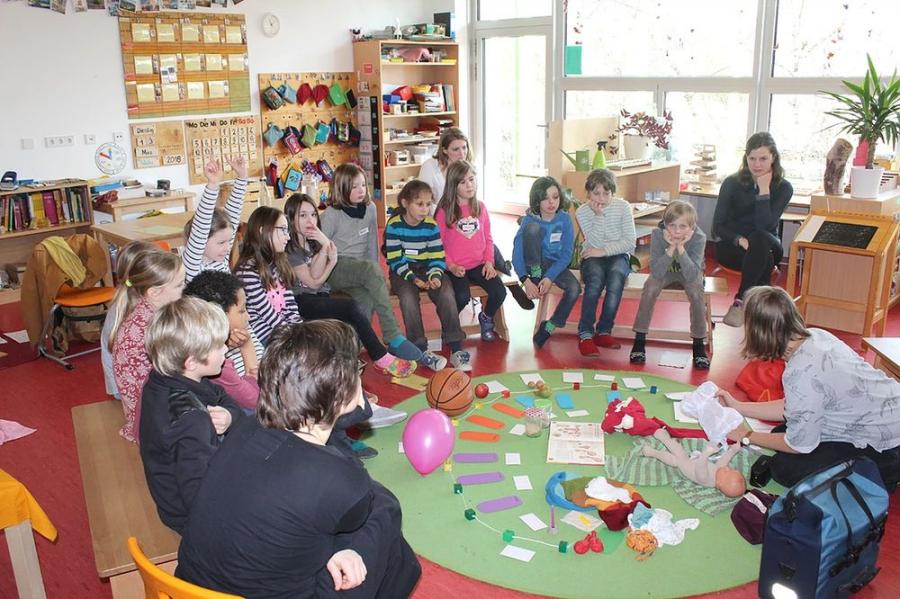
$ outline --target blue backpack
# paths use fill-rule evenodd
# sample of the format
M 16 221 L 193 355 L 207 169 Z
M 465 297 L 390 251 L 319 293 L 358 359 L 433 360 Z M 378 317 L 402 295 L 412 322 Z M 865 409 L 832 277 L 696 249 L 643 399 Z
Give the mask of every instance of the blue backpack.
M 847 597 L 869 583 L 878 572 L 876 562 L 887 515 L 888 495 L 876 465 L 869 458 L 856 458 L 829 467 L 806 477 L 775 501 L 769 511 L 764 534 L 758 589 L 759 596 L 764 598 L 785 597 L 792 591 L 796 597 Z

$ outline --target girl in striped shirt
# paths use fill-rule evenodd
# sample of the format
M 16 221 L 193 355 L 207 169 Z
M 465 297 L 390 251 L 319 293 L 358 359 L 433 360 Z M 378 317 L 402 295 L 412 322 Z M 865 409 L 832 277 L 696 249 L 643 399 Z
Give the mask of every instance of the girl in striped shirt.
M 204 270 L 212 270 L 230 272 L 228 260 L 240 221 L 247 182 L 247 167 L 245 159 L 239 155 L 229 160 L 229 164 L 238 176 L 223 210 L 216 207 L 219 185 L 223 175 L 222 164 L 218 161 L 207 162 L 204 169 L 207 179 L 207 183 L 193 217 L 185 224 L 185 237 L 187 241 L 182 256 L 188 282 Z
M 289 229 L 286 217 L 281 210 L 271 207 L 259 207 L 251 215 L 248 222 L 246 236 L 235 271 L 236 276 L 243 282 L 251 328 L 261 343 L 265 346 L 275 328 L 285 323 L 298 323 L 302 321 L 297 304 L 291 289 L 295 282 L 295 277 L 286 257 L 285 249 L 289 240 Z

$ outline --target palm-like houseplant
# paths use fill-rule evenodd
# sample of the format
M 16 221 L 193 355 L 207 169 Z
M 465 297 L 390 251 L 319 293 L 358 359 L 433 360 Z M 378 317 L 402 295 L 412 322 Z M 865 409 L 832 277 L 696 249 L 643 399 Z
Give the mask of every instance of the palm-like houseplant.
M 861 85 L 845 80 L 841 81 L 850 93 L 844 94 L 827 91 L 820 92 L 839 102 L 842 106 L 825 113 L 841 121 L 832 126 L 841 126 L 841 131 L 856 135 L 868 144 L 866 162 L 866 169 L 873 169 L 876 144 L 880 141 L 892 145 L 900 138 L 900 81 L 895 70 L 887 84 L 882 84 L 871 57 L 867 55 L 868 69 Z

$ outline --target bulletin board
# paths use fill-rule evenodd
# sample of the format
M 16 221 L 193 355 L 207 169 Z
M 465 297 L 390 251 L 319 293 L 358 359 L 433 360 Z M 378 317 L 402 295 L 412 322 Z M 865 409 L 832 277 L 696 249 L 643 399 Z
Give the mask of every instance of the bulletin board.
M 250 115 L 184 121 L 188 160 L 190 184 L 205 183 L 204 166 L 209 159 L 221 160 L 226 179 L 235 177 L 227 161 L 231 155 L 244 155 L 248 166 L 248 177 L 252 178 L 262 176 L 259 118 Z
M 188 164 L 184 144 L 183 126 L 181 121 L 166 121 L 164 122 L 148 122 L 130 125 L 134 168 L 138 169 L 165 166 L 179 166 Z
M 238 112 L 250 111 L 249 62 L 245 16 L 238 14 L 182 12 L 128 13 L 120 12 L 119 27 L 125 83 L 128 118 L 133 119 L 167 116 Z
M 292 125 L 302 132 L 304 123 L 316 127 L 320 122 L 328 124 L 334 119 L 341 122 L 349 122 L 357 126 L 355 111 L 350 109 L 346 104 L 335 106 L 327 98 L 318 106 L 313 98 L 301 105 L 297 103 L 286 102 L 279 108 L 273 111 L 261 98 L 260 102 L 261 120 L 261 132 L 265 132 L 271 122 L 282 130 Z M 309 148 L 304 148 L 294 156 L 282 140 L 271 146 L 264 142 L 263 147 L 263 160 L 266 165 L 273 159 L 277 159 L 280 173 L 293 161 L 301 163 L 304 159 L 313 163 L 323 158 L 334 168 L 343 163 L 358 160 L 358 147 L 344 143 L 340 143 L 330 135 L 328 141 Z M 356 93 L 356 75 L 349 72 L 312 72 L 308 73 L 265 73 L 257 75 L 260 93 L 271 85 L 277 89 L 283 84 L 289 85 L 293 90 L 299 90 L 304 82 L 308 84 L 314 91 L 317 85 L 323 85 L 329 88 L 336 83 L 340 85 L 344 91 L 352 90 Z

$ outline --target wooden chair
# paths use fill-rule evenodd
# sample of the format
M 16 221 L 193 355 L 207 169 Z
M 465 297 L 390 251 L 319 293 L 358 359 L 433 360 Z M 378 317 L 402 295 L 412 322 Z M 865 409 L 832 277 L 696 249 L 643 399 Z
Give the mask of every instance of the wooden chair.
M 144 584 L 146 599 L 240 599 L 240 596 L 210 590 L 187 582 L 165 572 L 150 561 L 144 554 L 136 538 L 129 536 L 128 541 L 129 551 L 138 569 Z
M 80 352 L 58 356 L 47 349 L 48 338 L 55 323 L 63 321 L 67 319 L 75 322 L 89 322 L 98 321 L 102 323 L 106 316 L 106 309 L 101 314 L 80 316 L 66 315 L 63 308 L 84 308 L 94 306 L 105 306 L 112 300 L 116 290 L 112 287 L 94 287 L 86 289 L 80 289 L 64 284 L 55 297 L 54 302 L 44 323 L 40 339 L 37 345 L 39 356 L 47 358 L 63 366 L 69 371 L 75 367 L 67 360 L 100 350 L 100 345 Z

